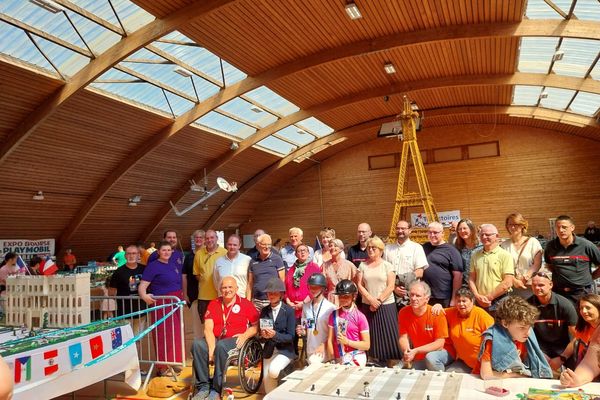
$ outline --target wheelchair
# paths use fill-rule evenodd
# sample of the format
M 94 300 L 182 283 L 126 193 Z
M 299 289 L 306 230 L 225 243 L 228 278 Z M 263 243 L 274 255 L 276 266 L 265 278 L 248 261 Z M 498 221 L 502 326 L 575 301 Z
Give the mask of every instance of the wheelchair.
M 223 378 L 223 387 L 226 387 L 227 372 L 231 368 L 237 368 L 241 386 L 246 393 L 253 394 L 257 392 L 262 382 L 263 376 L 263 348 L 261 343 L 257 337 L 252 337 L 246 341 L 240 349 L 235 348 L 229 351 L 228 357 L 226 361 L 225 372 Z

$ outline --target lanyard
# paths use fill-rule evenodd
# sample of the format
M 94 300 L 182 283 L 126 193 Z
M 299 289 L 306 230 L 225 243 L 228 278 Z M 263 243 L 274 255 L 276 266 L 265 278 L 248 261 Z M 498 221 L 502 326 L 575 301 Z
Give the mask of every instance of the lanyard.
M 311 302 L 311 307 L 313 316 L 315 323 L 315 328 L 321 308 L 322 304 L 324 299 L 322 298 L 319 304 L 316 314 L 315 313 L 314 307 L 314 303 Z
M 227 331 L 226 325 L 229 317 L 234 306 L 236 305 L 237 301 L 237 293 L 235 299 L 229 310 L 226 317 L 225 314 L 225 309 L 224 302 L 222 299 L 221 306 L 222 310 L 223 326 L 219 339 L 223 338 L 226 335 Z

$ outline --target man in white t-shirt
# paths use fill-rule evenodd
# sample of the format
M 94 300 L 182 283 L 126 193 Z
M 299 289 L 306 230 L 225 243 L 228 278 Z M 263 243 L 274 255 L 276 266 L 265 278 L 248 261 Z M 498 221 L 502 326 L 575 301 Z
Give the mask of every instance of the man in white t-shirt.
M 236 281 L 238 289 L 237 288 L 237 293 L 240 297 L 247 298 L 248 269 L 251 259 L 252 258 L 239 252 L 241 241 L 238 235 L 233 234 L 229 236 L 226 245 L 227 253 L 216 260 L 213 273 L 213 278 L 215 287 L 220 287 L 222 279 L 226 276 L 232 276 Z
M 404 220 L 399 220 L 396 226 L 396 231 L 397 243 L 386 245 L 383 256 L 384 260 L 392 264 L 396 277 L 396 283 L 394 291 L 396 302 L 399 309 L 409 303 L 407 288 L 411 281 L 422 278 L 424 269 L 428 266 L 427 258 L 421 245 L 410 240 L 410 236 L 412 229 L 411 224 Z
M 307 351 L 307 360 L 309 364 L 323 362 L 326 354 L 326 343 L 328 335 L 328 323 L 330 314 L 336 309 L 335 305 L 327 300 L 324 296 L 324 291 L 327 286 L 327 282 L 325 276 L 319 273 L 313 273 L 307 281 L 311 302 L 303 304 L 301 324 L 297 326 L 296 331 L 297 335 L 305 337 L 305 344 Z

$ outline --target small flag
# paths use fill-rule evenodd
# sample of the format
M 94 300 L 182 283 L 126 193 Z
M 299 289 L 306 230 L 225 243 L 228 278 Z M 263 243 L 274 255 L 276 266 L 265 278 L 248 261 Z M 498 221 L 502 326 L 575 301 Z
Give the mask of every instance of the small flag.
M 58 267 L 49 255 L 41 264 L 40 267 L 40 271 L 42 275 L 50 275 L 55 274 L 58 269 Z
M 58 371 L 59 367 L 56 359 L 58 356 L 58 351 L 59 350 L 56 349 L 45 352 L 44 353 L 43 358 L 48 361 L 48 366 L 44 367 L 44 374 L 45 376 L 50 375 Z
M 21 269 L 27 268 L 25 261 L 24 261 L 20 255 L 17 258 L 17 266 Z
M 94 359 L 100 356 L 104 353 L 103 348 L 102 336 L 97 336 L 95 337 L 94 337 L 89 340 L 90 348 L 92 359 Z
M 31 380 L 31 356 L 25 356 L 27 357 L 16 358 L 15 363 L 15 383 L 20 383 L 23 378 L 24 373 L 25 382 Z
M 111 335 L 112 349 L 114 349 L 122 345 L 122 337 L 121 328 L 117 328 L 111 331 Z
M 71 366 L 74 367 L 82 363 L 82 347 L 81 343 L 76 343 L 74 344 L 69 346 L 69 354 L 70 358 Z

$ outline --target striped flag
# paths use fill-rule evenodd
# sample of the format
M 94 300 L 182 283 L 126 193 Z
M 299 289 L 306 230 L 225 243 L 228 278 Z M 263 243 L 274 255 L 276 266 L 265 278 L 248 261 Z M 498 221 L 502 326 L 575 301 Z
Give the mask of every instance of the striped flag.
M 14 370 L 15 374 L 14 378 L 16 383 L 20 383 L 24 377 L 25 382 L 31 380 L 31 356 L 25 356 L 27 357 L 15 358 L 15 365 Z
M 58 269 L 58 267 L 49 255 L 41 264 L 39 269 L 41 274 L 44 275 L 52 275 L 56 273 Z
M 25 262 L 20 255 L 17 258 L 17 265 L 22 273 L 31 275 L 31 273 Z
M 43 353 L 44 360 L 47 360 L 48 364 L 48 366 L 44 367 L 44 374 L 45 376 L 50 375 L 58 371 L 59 368 L 57 360 L 58 356 L 58 349 L 54 349 L 54 350 L 47 351 Z

